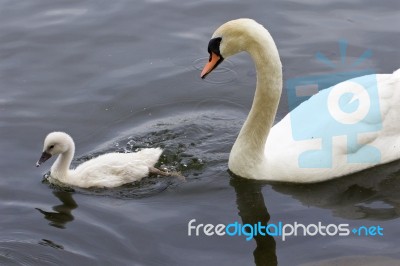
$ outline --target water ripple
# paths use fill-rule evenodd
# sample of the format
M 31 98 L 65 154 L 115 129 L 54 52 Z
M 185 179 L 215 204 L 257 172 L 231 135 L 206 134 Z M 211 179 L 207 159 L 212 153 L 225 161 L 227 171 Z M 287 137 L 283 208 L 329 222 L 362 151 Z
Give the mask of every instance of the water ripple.
M 207 76 L 204 80 L 205 81 L 212 84 L 225 84 L 230 83 L 236 80 L 237 78 L 237 74 L 232 68 L 236 67 L 235 66 L 235 65 L 232 61 L 228 60 L 224 60 L 224 66 L 219 66 L 215 69 L 214 69 L 212 73 Z M 205 64 L 207 63 L 208 57 L 203 57 L 193 61 L 193 65 L 196 70 L 199 70 L 199 75 Z

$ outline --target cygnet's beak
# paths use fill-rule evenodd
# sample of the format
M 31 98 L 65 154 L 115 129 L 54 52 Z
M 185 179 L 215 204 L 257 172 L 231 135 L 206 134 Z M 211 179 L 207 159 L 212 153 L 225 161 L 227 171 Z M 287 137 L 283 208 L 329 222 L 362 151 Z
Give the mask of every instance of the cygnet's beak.
M 201 78 L 203 79 L 223 61 L 223 57 L 218 55 L 213 52 L 210 53 L 210 58 L 208 63 L 206 64 L 201 73 Z
M 44 151 L 41 156 L 39 160 L 37 161 L 36 166 L 36 167 L 40 167 L 39 166 L 53 156 L 51 154 L 46 152 L 47 151 Z

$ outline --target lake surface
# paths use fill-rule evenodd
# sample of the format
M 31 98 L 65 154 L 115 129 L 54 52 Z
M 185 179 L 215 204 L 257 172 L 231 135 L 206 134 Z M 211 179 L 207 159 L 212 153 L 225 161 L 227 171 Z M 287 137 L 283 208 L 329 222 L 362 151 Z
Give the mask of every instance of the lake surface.
M 229 151 L 251 106 L 255 84 L 255 71 L 249 56 L 242 54 L 226 61 L 204 81 L 199 78 L 200 70 L 208 58 L 207 45 L 214 30 L 225 21 L 241 17 L 252 17 L 267 27 L 276 41 L 284 67 L 284 80 L 317 75 L 330 75 L 347 69 L 331 68 L 317 60 L 315 54 L 320 52 L 338 66 L 341 61 L 339 42 L 347 42 L 347 60 L 354 61 L 369 49 L 373 53 L 360 67 L 381 73 L 390 73 L 399 68 L 400 15 L 398 0 L 366 1 L 248 1 L 167 1 L 159 0 L 137 1 L 4 1 L 0 3 L 0 230 L 0 265 L 273 265 L 277 263 L 281 265 L 400 265 L 399 225 L 400 207 L 400 161 L 332 181 L 313 185 L 289 185 L 250 181 L 231 176 L 227 169 Z M 165 151 L 160 164 L 168 168 L 181 171 L 187 178 L 186 183 L 174 178 L 151 177 L 138 183 L 108 190 L 98 189 L 66 189 L 50 185 L 42 180 L 52 163 L 36 168 L 35 164 L 40 156 L 45 135 L 54 130 L 66 131 L 74 137 L 77 148 L 74 166 L 95 155 L 113 151 L 132 151 L 144 147 L 163 147 Z M 222 224 L 263 222 L 349 224 L 350 228 L 362 226 L 382 226 L 385 236 L 305 236 L 289 237 L 284 241 L 279 237 L 258 237 L 247 242 L 245 236 L 188 236 L 188 222 L 193 219 L 198 223 Z M 277 116 L 278 122 L 289 110 L 285 88 Z

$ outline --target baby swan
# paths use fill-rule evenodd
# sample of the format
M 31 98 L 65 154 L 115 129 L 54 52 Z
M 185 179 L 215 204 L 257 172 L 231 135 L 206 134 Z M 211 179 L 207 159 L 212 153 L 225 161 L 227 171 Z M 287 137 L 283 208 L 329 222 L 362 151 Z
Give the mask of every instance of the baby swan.
M 154 164 L 157 162 L 163 151 L 161 148 L 146 148 L 134 153 L 110 153 L 104 154 L 83 163 L 74 169 L 70 169 L 70 165 L 74 155 L 75 149 L 75 145 L 71 136 L 63 132 L 53 132 L 48 134 L 44 141 L 43 153 L 36 165 L 38 167 L 44 162 L 53 156 L 58 155 L 57 159 L 52 166 L 50 174 L 49 181 L 58 181 L 68 185 L 85 188 L 94 187 L 116 187 L 139 180 L 151 174 L 163 175 L 170 176 L 170 173 L 154 168 Z

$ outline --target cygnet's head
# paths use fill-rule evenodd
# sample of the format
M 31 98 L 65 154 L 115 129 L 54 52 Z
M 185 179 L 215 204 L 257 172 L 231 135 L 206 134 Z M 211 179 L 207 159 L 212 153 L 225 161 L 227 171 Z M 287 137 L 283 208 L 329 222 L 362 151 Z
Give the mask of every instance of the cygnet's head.
M 245 19 L 243 18 L 229 21 L 220 26 L 213 34 L 208 46 L 209 57 L 209 61 L 202 70 L 201 77 L 203 79 L 221 63 L 225 59 L 233 55 L 241 52 L 247 50 L 249 46 L 257 37 L 261 31 L 265 31 L 265 29 L 262 25 L 251 19 Z
M 74 149 L 74 143 L 72 139 L 67 133 L 61 132 L 53 132 L 49 134 L 48 134 L 44 141 L 43 150 L 43 152 L 40 158 L 36 164 L 37 168 L 38 167 L 43 163 L 53 156 L 61 154 L 66 152 L 71 149 Z

